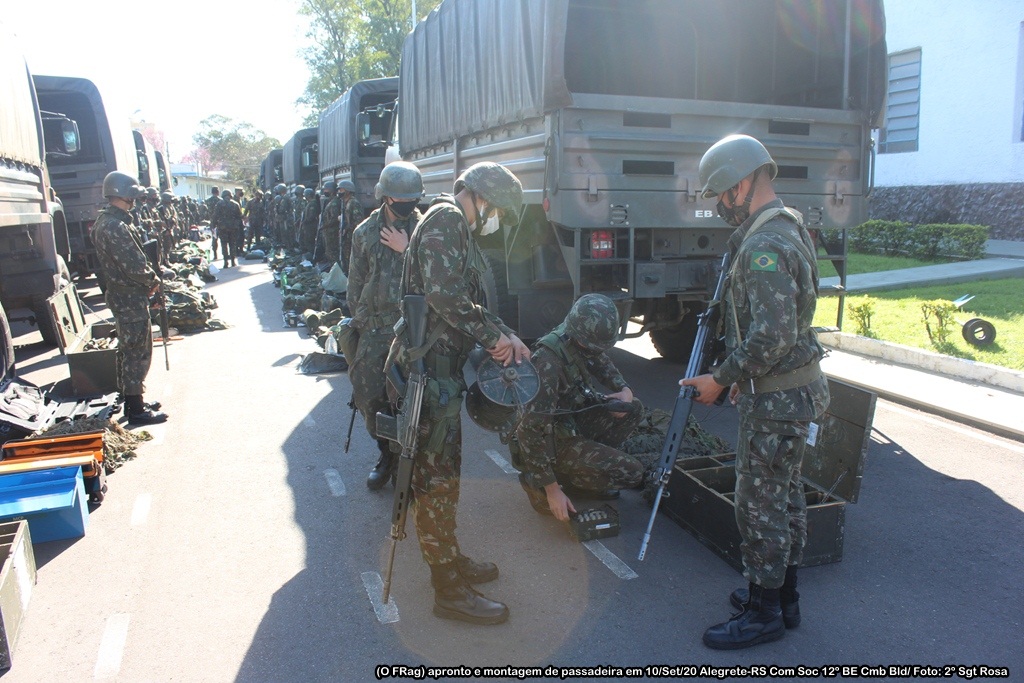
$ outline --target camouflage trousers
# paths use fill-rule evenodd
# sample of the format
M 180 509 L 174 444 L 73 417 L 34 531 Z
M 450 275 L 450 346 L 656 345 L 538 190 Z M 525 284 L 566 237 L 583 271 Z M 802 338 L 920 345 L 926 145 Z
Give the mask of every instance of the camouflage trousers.
M 317 228 L 316 224 L 303 223 L 300 228 L 300 247 L 304 253 L 312 254 L 316 248 Z
M 460 404 L 446 414 L 428 411 L 428 406 L 424 405 L 424 415 L 421 419 L 412 479 L 413 500 L 411 509 L 422 556 L 430 566 L 455 561 L 460 551 L 455 533 L 456 527 L 456 515 L 460 491 L 461 453 L 461 430 Z
M 609 489 L 638 487 L 642 482 L 645 468 L 639 459 L 618 449 L 638 425 L 644 413 L 643 406 L 639 400 L 633 399 L 634 411 L 620 418 L 613 417 L 606 411 L 597 408 L 575 416 L 576 436 L 559 436 L 556 428 L 555 447 L 555 461 L 552 468 L 559 483 L 582 489 L 597 491 Z
M 223 254 L 223 258 L 225 265 L 229 262 L 234 263 L 236 259 L 238 235 L 238 229 L 222 227 L 218 229 Z M 214 249 L 214 255 L 216 258 L 216 249 Z
M 377 330 L 361 332 L 354 357 L 350 362 L 348 372 L 352 387 L 352 399 L 364 418 L 364 422 L 371 437 L 378 439 L 376 428 L 376 415 L 378 411 L 391 413 L 386 388 L 386 376 L 384 372 L 385 364 L 394 335 L 394 330 L 386 327 Z
M 340 257 L 339 246 L 339 233 L 337 229 L 325 229 L 322 231 L 325 249 L 325 260 L 331 263 L 339 261 Z M 348 266 L 347 262 L 344 267 L 346 270 Z
M 736 464 L 736 518 L 741 537 L 741 555 L 747 580 L 769 589 L 778 588 L 783 584 L 787 565 L 799 565 L 807 535 L 806 497 L 800 477 L 806 438 L 754 430 L 755 422 L 741 414 Z
M 274 246 L 288 246 L 288 242 L 286 240 L 286 221 L 282 218 L 275 218 L 273 226 L 273 236 Z
M 150 320 L 127 322 L 120 322 L 115 317 L 115 323 L 118 341 L 115 356 L 115 361 L 118 389 L 124 396 L 143 395 L 145 391 L 145 379 L 150 368 L 152 357 L 152 334 Z

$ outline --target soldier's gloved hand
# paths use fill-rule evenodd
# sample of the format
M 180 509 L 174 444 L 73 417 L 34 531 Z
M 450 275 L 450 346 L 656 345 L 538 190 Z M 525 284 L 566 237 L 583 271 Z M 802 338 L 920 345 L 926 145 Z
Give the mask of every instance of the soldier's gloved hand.
M 629 387 L 625 387 L 618 392 L 606 395 L 606 400 L 617 400 L 627 404 L 631 404 L 634 398 L 633 393 Z M 610 414 L 616 418 L 620 418 L 625 417 L 628 413 L 614 412 Z
M 564 493 L 557 482 L 544 486 L 549 508 L 555 518 L 560 521 L 568 521 L 569 517 L 569 513 L 576 513 L 576 510 L 571 501 Z

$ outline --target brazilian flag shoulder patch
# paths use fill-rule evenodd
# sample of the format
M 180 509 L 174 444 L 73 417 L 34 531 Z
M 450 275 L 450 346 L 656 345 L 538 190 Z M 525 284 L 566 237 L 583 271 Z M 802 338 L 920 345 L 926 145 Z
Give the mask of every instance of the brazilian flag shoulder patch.
M 778 254 L 771 252 L 752 252 L 751 271 L 774 272 L 777 270 Z

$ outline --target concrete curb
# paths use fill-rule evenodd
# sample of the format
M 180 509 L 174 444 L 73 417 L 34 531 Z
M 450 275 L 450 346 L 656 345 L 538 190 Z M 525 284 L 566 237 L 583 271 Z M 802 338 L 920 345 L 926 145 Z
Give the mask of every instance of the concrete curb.
M 819 341 L 825 346 L 860 355 L 873 357 L 951 377 L 997 387 L 1024 394 L 1024 373 L 995 365 L 951 357 L 929 351 L 841 332 L 827 332 L 818 334 Z

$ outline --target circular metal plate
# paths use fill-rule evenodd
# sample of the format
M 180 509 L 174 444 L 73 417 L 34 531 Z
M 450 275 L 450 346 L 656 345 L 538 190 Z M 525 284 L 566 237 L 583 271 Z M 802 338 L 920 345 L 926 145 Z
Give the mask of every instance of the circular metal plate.
M 477 369 L 477 382 L 483 395 L 492 402 L 505 407 L 524 406 L 535 398 L 539 390 L 539 379 L 535 368 L 529 360 L 524 360 L 518 365 L 512 363 L 508 366 L 502 366 L 492 358 L 486 358 Z

